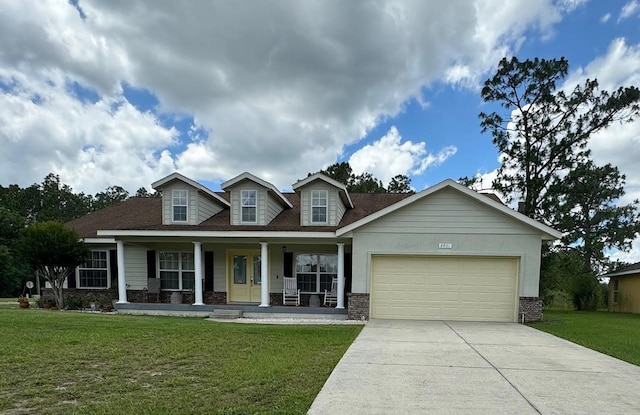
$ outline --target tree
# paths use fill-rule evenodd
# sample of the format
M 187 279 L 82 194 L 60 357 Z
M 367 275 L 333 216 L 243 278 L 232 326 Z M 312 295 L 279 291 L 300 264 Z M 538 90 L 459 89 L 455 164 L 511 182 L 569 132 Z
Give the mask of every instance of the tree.
M 403 175 L 397 175 L 392 178 L 387 188 L 387 193 L 411 193 L 412 191 L 410 185 L 410 180 L 407 176 Z
M 484 102 L 497 102 L 511 114 L 506 117 L 495 112 L 480 114 L 482 132 L 491 132 L 494 143 L 502 155 L 502 161 L 493 187 L 504 195 L 510 203 L 512 193 L 516 193 L 523 203 L 523 214 L 545 222 L 545 202 L 553 203 L 555 198 L 549 189 L 560 189 L 561 172 L 573 169 L 590 154 L 586 147 L 590 136 L 617 121 L 632 122 L 639 113 L 640 92 L 637 87 L 620 88 L 613 92 L 599 90 L 597 80 L 587 80 L 570 91 L 556 90 L 556 84 L 568 75 L 568 63 L 564 58 L 551 60 L 539 59 L 520 61 L 515 57 L 502 59 L 494 76 L 485 82 L 481 94 Z
M 80 239 L 79 235 L 73 230 L 66 227 L 61 222 L 49 221 L 34 224 L 22 230 L 18 243 L 18 247 L 22 255 L 33 268 L 51 285 L 57 307 L 60 309 L 64 307 L 63 285 L 66 278 L 73 275 L 75 268 L 87 258 L 89 251 L 85 244 Z
M 26 219 L 14 212 L 4 207 L 0 206 L 0 296 L 12 296 L 16 294 L 26 276 L 29 276 L 29 269 L 23 265 L 17 260 L 17 256 L 14 249 L 15 242 L 26 223 Z
M 385 189 L 381 180 L 377 179 L 370 173 L 366 172 L 356 176 L 348 162 L 333 163 L 325 169 L 319 172 L 345 185 L 348 192 L 356 193 L 408 193 L 412 192 L 410 185 L 410 179 L 404 175 L 398 175 L 393 178 L 389 185 L 389 189 Z M 308 173 L 309 176 L 314 173 Z
M 598 273 L 604 271 L 607 267 L 604 249 L 616 248 L 620 250 L 627 250 L 631 248 L 631 244 L 640 231 L 640 216 L 638 212 L 638 201 L 622 206 L 617 205 L 618 200 L 624 195 L 625 176 L 621 174 L 617 168 L 608 164 L 599 168 L 591 160 L 578 165 L 561 180 L 562 189 L 551 188 L 552 193 L 559 195 L 557 200 L 549 209 L 550 216 L 554 218 L 554 226 L 563 232 L 562 242 L 568 246 L 575 246 L 582 255 L 585 270 L 594 270 Z
M 100 192 L 95 195 L 92 205 L 92 210 L 97 210 L 101 209 L 123 202 L 129 198 L 129 193 L 125 189 L 120 186 L 108 186 L 104 192 Z
M 57 220 L 65 222 L 84 215 L 90 211 L 90 205 L 91 197 L 83 193 L 75 194 L 70 186 L 60 182 L 59 176 L 52 173 L 47 175 L 41 185 L 34 185 L 24 190 L 28 196 L 28 201 L 34 205 L 31 217 L 32 221 L 48 221 Z
M 347 187 L 347 191 L 354 193 L 385 193 L 386 191 L 381 181 L 373 176 L 371 173 L 363 173 L 353 177 L 352 181 Z
M 136 192 L 134 196 L 135 197 L 144 197 L 142 198 L 151 197 L 159 197 L 162 195 L 158 192 L 154 190 L 154 193 L 150 193 L 145 187 L 140 187 Z
M 348 186 L 353 178 L 353 172 L 351 167 L 348 162 L 342 162 L 340 163 L 335 163 L 329 166 L 324 170 L 322 170 L 319 172 L 335 180 Z

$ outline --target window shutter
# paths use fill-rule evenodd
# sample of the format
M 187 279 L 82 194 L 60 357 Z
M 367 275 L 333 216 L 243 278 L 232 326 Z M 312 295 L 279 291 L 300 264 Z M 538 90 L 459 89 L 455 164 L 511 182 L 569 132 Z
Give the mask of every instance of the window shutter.
M 156 251 L 154 250 L 148 250 L 147 253 L 147 268 L 148 278 L 155 278 L 157 277 L 156 272 Z
M 283 269 L 285 278 L 286 277 L 292 277 L 294 276 L 293 269 L 293 253 L 291 252 L 284 252 L 283 257 L 284 268 Z
M 115 287 L 117 284 L 117 277 L 118 273 L 117 262 L 117 250 L 114 249 L 109 251 L 109 265 L 110 271 L 111 287 Z
M 204 251 L 204 281 L 205 279 L 204 287 L 204 291 L 214 291 L 214 251 Z
M 76 288 L 76 272 L 73 272 L 72 274 L 67 277 L 67 288 Z
M 352 288 L 352 260 L 351 253 L 345 253 L 344 256 L 344 266 L 345 288 L 345 293 L 347 293 L 351 292 Z

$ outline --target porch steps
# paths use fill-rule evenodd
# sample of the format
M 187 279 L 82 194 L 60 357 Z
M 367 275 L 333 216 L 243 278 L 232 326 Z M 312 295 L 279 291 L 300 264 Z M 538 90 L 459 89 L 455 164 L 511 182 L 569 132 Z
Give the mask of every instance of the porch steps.
M 237 319 L 243 317 L 243 310 L 227 309 L 216 309 L 208 316 L 213 319 Z

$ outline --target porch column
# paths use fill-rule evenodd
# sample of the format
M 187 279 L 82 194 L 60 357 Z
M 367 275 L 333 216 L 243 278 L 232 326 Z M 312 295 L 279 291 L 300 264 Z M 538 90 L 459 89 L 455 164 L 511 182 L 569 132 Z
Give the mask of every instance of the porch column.
M 203 300 L 202 272 L 202 242 L 193 242 L 194 246 L 194 260 L 195 282 L 195 301 L 192 305 L 204 305 Z
M 337 243 L 338 249 L 338 273 L 337 278 L 338 282 L 337 289 L 337 303 L 336 308 L 340 309 L 344 309 L 344 291 L 345 287 L 344 270 L 344 243 Z
M 117 263 L 118 271 L 117 269 L 118 292 L 118 299 L 117 303 L 120 304 L 128 303 L 127 299 L 126 284 L 125 272 L 124 253 L 124 242 L 120 240 L 116 241 L 117 247 Z
M 268 243 L 264 242 L 260 242 L 261 248 L 261 302 L 260 307 L 270 307 L 269 291 L 268 258 Z

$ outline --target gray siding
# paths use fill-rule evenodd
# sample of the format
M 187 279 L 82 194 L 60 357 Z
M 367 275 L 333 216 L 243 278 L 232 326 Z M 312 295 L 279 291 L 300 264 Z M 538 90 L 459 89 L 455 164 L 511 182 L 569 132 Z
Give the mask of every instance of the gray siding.
M 185 224 L 185 222 L 173 222 L 172 205 L 172 194 L 173 190 L 188 190 L 187 224 L 193 225 L 197 224 L 197 189 L 185 183 L 177 182 L 167 186 L 162 189 L 163 211 L 163 224 L 172 224 L 176 223 L 181 224 Z
M 280 200 L 275 198 L 271 193 L 268 193 L 268 197 L 266 223 L 270 223 L 278 214 L 284 210 L 284 209 Z
M 370 293 L 370 257 L 375 254 L 412 254 L 446 256 L 450 255 L 509 256 L 520 258 L 520 277 L 519 296 L 537 297 L 540 271 L 541 233 L 452 189 L 443 189 L 360 228 L 353 232 L 353 293 Z M 450 244 L 451 248 L 440 248 L 441 243 Z
M 201 193 L 199 193 L 197 207 L 198 205 L 197 215 L 198 213 L 198 219 L 197 223 L 200 223 L 208 219 L 223 210 L 223 207 L 213 201 L 208 197 Z
M 147 265 L 146 261 L 147 255 L 147 248 L 125 244 L 124 253 L 125 272 L 126 282 L 131 290 L 141 290 L 147 287 Z
M 301 189 L 300 201 L 301 218 L 300 218 L 302 226 L 318 226 L 318 223 L 311 223 L 311 194 L 312 190 L 326 190 L 328 193 L 327 219 L 328 219 L 326 226 L 337 226 L 344 214 L 345 207 L 340 198 L 338 189 L 322 181 L 318 180 L 308 184 Z
M 241 190 L 257 190 L 257 223 L 254 225 L 266 225 L 268 222 L 267 206 L 268 200 L 267 193 L 267 189 L 255 183 L 247 181 L 245 181 L 236 185 L 230 190 L 231 198 L 231 225 L 242 225 L 241 218 Z

